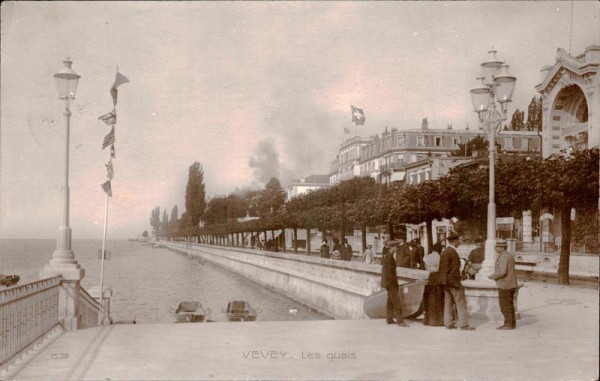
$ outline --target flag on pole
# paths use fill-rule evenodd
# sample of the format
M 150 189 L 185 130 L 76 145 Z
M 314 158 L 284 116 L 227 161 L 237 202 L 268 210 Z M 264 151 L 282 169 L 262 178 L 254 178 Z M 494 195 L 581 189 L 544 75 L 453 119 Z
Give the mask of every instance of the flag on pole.
M 104 124 L 111 125 L 115 125 L 117 120 L 116 114 L 116 110 L 113 108 L 114 109 L 110 112 L 99 117 L 97 118 L 102 121 L 106 123 Z
M 355 122 L 356 125 L 362 125 L 364 124 L 366 119 L 365 118 L 363 110 L 352 105 L 351 104 L 352 122 Z
M 111 159 L 116 158 L 115 154 L 115 150 L 114 145 L 111 145 L 110 154 Z
M 349 134 L 351 133 L 351 129 L 349 127 L 345 127 L 344 125 L 343 129 L 345 134 Z
M 114 178 L 114 170 L 113 166 L 112 161 L 110 161 L 106 164 L 105 164 L 107 171 L 107 177 L 110 181 L 111 180 Z
M 112 145 L 115 143 L 115 130 L 113 125 L 111 128 L 111 130 L 105 137 L 102 145 L 102 149 L 106 148 L 107 146 Z
M 102 187 L 102 188 L 106 194 L 110 197 L 112 197 L 111 182 L 112 181 L 108 180 L 100 186 Z
M 119 72 L 117 67 L 117 71 L 115 81 L 111 88 L 110 92 L 113 99 L 113 103 L 116 107 L 117 101 L 117 94 L 118 96 L 117 87 L 122 84 L 127 83 L 129 82 L 128 78 L 127 78 Z

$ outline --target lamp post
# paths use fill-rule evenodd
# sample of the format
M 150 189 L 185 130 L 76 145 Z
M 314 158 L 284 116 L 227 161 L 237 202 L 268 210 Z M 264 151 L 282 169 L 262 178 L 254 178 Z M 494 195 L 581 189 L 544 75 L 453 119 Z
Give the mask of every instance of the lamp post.
M 41 279 L 59 275 L 63 277 L 62 285 L 59 295 L 59 317 L 64 321 L 65 329 L 78 329 L 80 322 L 78 298 L 79 294 L 80 280 L 84 277 L 85 271 L 75 259 L 71 246 L 71 230 L 69 226 L 69 206 L 70 202 L 69 185 L 69 141 L 70 119 L 71 113 L 69 107 L 70 103 L 75 97 L 80 76 L 71 68 L 72 62 L 67 58 L 64 62 L 64 66 L 54 77 L 59 99 L 64 100 L 65 106 L 63 113 L 65 124 L 65 173 L 62 204 L 62 225 L 58 228 L 57 243 L 56 248 L 49 263 L 40 273 Z
M 479 87 L 470 91 L 474 108 L 478 115 L 480 122 L 488 134 L 489 146 L 489 198 L 487 216 L 487 238 L 485 244 L 485 258 L 481 269 L 477 275 L 477 279 L 488 280 L 488 276 L 494 272 L 495 254 L 496 220 L 495 189 L 495 155 L 496 151 L 495 136 L 501 125 L 507 118 L 507 104 L 511 101 L 517 78 L 508 74 L 508 66 L 496 58 L 497 51 L 492 48 L 489 52 L 489 60 L 481 64 L 482 75 L 477 78 L 481 82 Z

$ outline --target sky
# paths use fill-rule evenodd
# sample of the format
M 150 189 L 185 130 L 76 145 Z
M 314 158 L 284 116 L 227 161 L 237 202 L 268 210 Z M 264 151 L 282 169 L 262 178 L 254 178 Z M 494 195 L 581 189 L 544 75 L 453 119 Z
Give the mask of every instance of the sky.
M 0 238 L 56 238 L 63 217 L 62 190 L 65 180 L 66 128 L 62 114 L 65 104 L 57 98 L 53 77 L 68 56 L 81 79 L 71 110 L 69 148 L 70 225 L 74 239 L 102 239 L 106 199 L 100 185 L 105 181 L 109 152 L 100 148 L 109 128 L 97 118 L 113 109 L 110 91 L 117 69 L 131 81 L 119 87 L 114 167 L 113 197 L 109 199 L 107 237 L 117 239 L 136 237 L 150 228 L 151 209 L 185 212 L 185 191 L 189 167 L 196 161 L 202 164 L 207 196 L 224 195 L 246 187 L 261 188 L 274 176 L 284 184 L 310 174 L 327 174 L 341 143 L 352 135 L 343 135 L 344 126 L 361 137 L 379 134 L 386 128 L 419 129 L 422 118 L 428 118 L 430 128 L 477 126 L 469 94 L 492 45 L 517 79 L 514 99 L 508 110 L 526 109 L 542 79 L 540 68 L 554 64 L 558 47 L 579 56 L 589 45 L 600 44 L 600 2 L 511 2 L 507 1 L 427 2 L 3 2 L 1 7 Z M 354 126 L 351 121 L 350 104 L 365 110 L 365 126 Z

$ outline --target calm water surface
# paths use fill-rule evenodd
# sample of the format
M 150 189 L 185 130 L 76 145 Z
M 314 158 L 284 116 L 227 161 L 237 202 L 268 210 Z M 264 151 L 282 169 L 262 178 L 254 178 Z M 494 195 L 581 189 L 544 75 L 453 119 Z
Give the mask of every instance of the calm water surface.
M 300 320 L 318 320 L 330 318 L 302 304 L 217 266 L 163 248 L 155 249 L 142 243 L 122 240 L 109 240 L 105 246 L 111 253 L 111 261 L 105 261 L 104 285 L 112 288 L 111 315 L 114 321 L 130 322 L 135 318 L 137 323 L 166 323 L 175 321 L 171 311 L 182 300 L 197 300 L 212 311 L 210 318 L 217 321 L 228 321 L 223 311 L 228 301 L 239 299 L 248 301 L 256 309 L 260 310 L 257 321 Z M 56 245 L 55 240 L 0 240 L 0 273 L 21 275 L 20 285 L 39 279 L 39 272 L 50 260 Z M 98 252 L 101 247 L 101 240 L 73 240 L 72 247 L 76 259 L 87 272 L 81 284 L 86 289 L 100 285 L 101 262 L 98 258 Z M 297 314 L 291 314 L 289 309 L 297 309 Z

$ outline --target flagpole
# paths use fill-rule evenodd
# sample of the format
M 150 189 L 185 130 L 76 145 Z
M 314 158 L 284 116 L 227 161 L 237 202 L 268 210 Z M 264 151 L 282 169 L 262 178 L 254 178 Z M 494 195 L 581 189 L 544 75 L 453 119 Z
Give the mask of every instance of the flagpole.
M 109 199 L 109 195 L 106 193 L 105 212 L 104 224 L 102 245 L 101 258 L 101 263 L 100 286 L 100 299 L 101 315 L 101 319 L 100 324 L 103 325 L 105 320 L 105 310 L 103 302 L 103 293 L 104 295 L 103 288 L 104 269 L 105 259 L 105 250 L 107 230 L 108 213 Z

